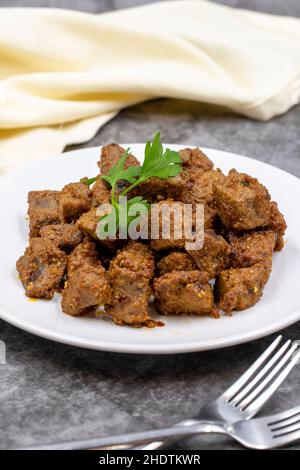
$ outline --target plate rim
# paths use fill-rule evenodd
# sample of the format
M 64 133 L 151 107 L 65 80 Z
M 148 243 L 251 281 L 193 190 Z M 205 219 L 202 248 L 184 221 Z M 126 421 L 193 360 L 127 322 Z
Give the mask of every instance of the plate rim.
M 222 339 L 218 340 L 201 341 L 203 346 L 199 346 L 199 342 L 170 344 L 155 345 L 155 350 L 152 345 L 137 345 L 130 343 L 124 343 L 104 342 L 98 343 L 93 340 L 85 340 L 72 336 L 65 336 L 55 333 L 52 334 L 42 328 L 19 323 L 18 321 L 6 319 L 2 308 L 0 308 L 0 319 L 26 332 L 45 339 L 58 343 L 90 350 L 115 353 L 130 354 L 159 355 L 169 355 L 191 353 L 222 349 L 248 343 L 263 338 L 280 331 L 300 320 L 300 312 L 297 314 L 298 318 L 294 318 L 282 323 L 278 322 L 268 329 L 262 329 L 258 332 L 257 330 L 250 333 L 241 334 L 230 337 L 226 340 Z
M 142 344 L 107 342 L 81 338 L 72 334 L 68 335 L 61 333 L 53 332 L 25 321 L 21 319 L 10 318 L 10 313 L 0 306 L 0 319 L 22 330 L 48 340 L 71 346 L 100 351 L 128 354 L 163 355 L 189 353 L 220 349 L 250 342 L 262 338 L 279 331 L 295 323 L 300 320 L 300 312 L 296 310 L 290 314 L 287 320 L 282 319 L 273 324 L 268 328 L 262 327 L 258 330 L 247 332 L 243 334 L 239 333 L 228 337 L 215 340 L 201 340 L 201 344 L 197 341 L 182 343 L 158 344 L 152 345 Z M 27 165 L 15 169 L 4 175 L 0 178 L 0 187 L 8 180 L 17 176 L 23 172 L 43 165 L 58 160 L 63 156 L 67 156 L 72 158 L 72 154 L 82 153 L 86 151 L 93 151 L 100 150 L 102 146 L 94 146 L 69 151 L 32 162 Z M 268 167 L 293 179 L 299 184 L 299 177 L 268 163 L 237 153 L 225 150 L 221 150 L 214 148 L 201 146 L 201 150 L 208 153 L 211 151 L 226 155 L 230 155 L 256 162 L 260 165 Z M 183 148 L 194 146 L 190 144 L 163 143 L 166 146 L 174 146 Z M 122 146 L 145 145 L 143 142 L 121 144 Z

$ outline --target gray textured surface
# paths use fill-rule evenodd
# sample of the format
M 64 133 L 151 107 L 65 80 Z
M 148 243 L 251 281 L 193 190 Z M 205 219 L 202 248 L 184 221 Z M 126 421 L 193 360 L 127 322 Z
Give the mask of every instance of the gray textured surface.
M 79 438 L 138 430 L 172 424 L 176 421 L 192 415 L 202 403 L 216 396 L 242 372 L 270 342 L 274 336 L 248 344 L 218 351 L 165 357 L 149 356 L 131 356 L 87 351 L 50 342 L 30 335 L 0 321 L 0 338 L 7 343 L 7 366 L 0 366 L 0 447 L 4 448 L 46 441 Z M 177 143 L 193 143 L 237 152 L 269 162 L 300 177 L 300 138 L 299 133 L 300 111 L 299 106 L 287 114 L 268 123 L 254 122 L 215 107 L 174 100 L 156 100 L 126 110 L 102 129 L 88 146 L 96 145 L 110 141 L 143 141 L 159 129 L 165 141 Z M 134 0 L 0 0 L 0 6 L 47 6 L 71 8 L 93 12 L 98 12 L 150 2 Z M 288 15 L 300 16 L 300 0 L 220 0 L 219 3 Z M 298 367 L 266 408 L 266 412 L 273 412 L 299 403 L 300 371 Z M 181 443 L 180 447 L 196 449 L 211 448 L 239 448 L 234 443 L 222 437 L 194 438 L 188 443 Z M 300 339 L 300 323 L 284 331 L 285 335 L 293 339 Z
M 147 4 L 162 1 L 160 0 L 0 0 L 0 7 L 46 7 L 71 9 L 93 13 L 97 13 Z M 212 0 L 213 2 L 239 8 L 245 8 L 264 12 L 290 16 L 300 16 L 300 5 L 299 0 Z

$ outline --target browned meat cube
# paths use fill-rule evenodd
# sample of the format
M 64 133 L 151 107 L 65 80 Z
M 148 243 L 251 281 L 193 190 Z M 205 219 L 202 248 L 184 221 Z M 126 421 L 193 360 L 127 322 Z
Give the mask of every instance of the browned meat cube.
M 93 185 L 91 191 L 92 201 L 92 205 L 93 207 L 97 207 L 101 204 L 108 203 L 110 202 L 110 191 L 105 181 L 101 179 L 98 179 Z
M 154 280 L 154 292 L 157 309 L 160 314 L 169 315 L 215 315 L 213 292 L 209 282 L 208 284 L 209 277 L 207 273 L 196 270 L 194 271 L 174 271 L 166 274 Z
M 209 274 L 209 278 L 212 279 L 219 273 L 223 270 L 228 266 L 229 261 L 230 245 L 226 242 L 222 236 L 218 235 L 212 230 L 206 230 L 204 236 L 204 244 L 202 249 L 198 250 L 190 250 L 188 253 L 193 260 L 196 264 L 199 269 L 205 271 Z
M 80 243 L 68 257 L 67 266 L 67 274 L 68 278 L 62 296 L 62 308 L 65 313 L 74 316 L 86 314 L 93 310 L 97 307 L 110 302 L 111 298 L 111 289 L 108 281 L 106 272 L 101 263 L 97 257 L 96 243 L 87 238 L 81 243 Z
M 110 238 L 102 239 L 98 238 L 96 231 L 97 225 L 100 217 L 97 213 L 97 207 L 92 207 L 89 211 L 81 215 L 81 217 L 77 220 L 76 225 L 84 234 L 88 235 L 93 238 L 102 246 L 106 248 L 111 251 L 115 251 L 121 245 L 121 241 L 118 238 L 114 239 L 108 239 Z
M 205 229 L 210 229 L 214 228 L 215 221 L 217 216 L 217 212 L 214 207 L 213 184 L 215 182 L 222 182 L 225 178 L 221 170 L 217 169 L 218 170 L 212 170 L 206 171 L 199 175 L 197 179 L 193 182 L 191 181 L 186 185 L 185 189 L 182 193 L 181 201 L 187 204 L 204 204 L 204 221 Z
M 40 232 L 40 236 L 47 239 L 51 240 L 57 247 L 64 251 L 69 252 L 73 250 L 78 244 L 82 242 L 83 237 L 81 232 L 75 225 L 71 224 L 57 224 L 55 225 L 47 225 L 41 228 Z
M 111 289 L 107 277 L 105 269 L 102 266 L 100 261 L 93 261 L 90 265 L 87 261 L 72 272 L 71 276 L 69 277 L 62 294 L 62 309 L 66 314 L 74 316 L 83 315 L 88 313 L 97 307 L 105 305 L 111 301 Z
M 216 283 L 215 288 L 216 297 L 219 302 L 219 307 L 227 313 L 229 313 L 235 310 L 243 310 L 252 306 L 258 302 L 262 295 L 263 288 L 267 282 L 269 278 L 271 270 L 271 266 L 267 266 L 264 264 L 258 264 L 247 268 L 233 268 L 222 271 Z
M 112 304 L 106 310 L 116 324 L 121 325 L 130 325 L 138 327 L 143 326 L 154 326 L 154 322 L 150 319 L 148 304 L 151 292 L 149 280 L 143 277 L 140 272 L 127 271 L 119 267 L 112 268 L 108 271 L 112 276 L 116 275 L 117 276 L 113 282 L 111 277 L 110 277 L 113 289 L 113 297 Z
M 175 200 L 181 200 L 181 196 L 187 184 L 188 179 L 186 172 L 182 172 L 176 176 L 163 179 L 157 177 L 153 177 L 146 181 L 142 183 L 134 190 L 132 192 L 129 196 L 141 196 L 150 202 L 160 201 L 164 199 L 171 198 Z
M 63 188 L 59 197 L 59 213 L 61 222 L 70 222 L 74 221 L 78 219 L 82 213 L 86 212 L 90 209 L 91 205 L 91 197 L 90 190 L 88 186 L 82 182 L 75 183 L 71 183 L 67 185 Z
M 283 249 L 284 245 L 284 236 L 287 226 L 284 217 L 278 208 L 278 204 L 277 203 L 272 201 L 271 204 L 271 212 L 269 220 L 266 226 L 266 227 L 274 232 L 276 236 L 276 240 L 275 249 L 276 251 L 280 251 Z
M 85 234 L 90 236 L 93 238 L 97 239 L 96 230 L 98 222 L 100 217 L 97 214 L 97 209 L 96 207 L 92 207 L 88 212 L 83 213 L 80 217 L 76 222 L 76 226 Z
M 214 165 L 208 157 L 198 148 L 191 149 L 187 147 L 186 149 L 180 150 L 179 153 L 183 162 L 183 167 L 188 173 L 190 180 L 193 181 L 197 180 L 200 175 L 207 171 L 212 170 Z
M 125 151 L 120 145 L 113 143 L 102 147 L 100 160 L 98 163 L 99 168 L 102 175 L 108 175 L 111 169 L 118 161 Z M 124 166 L 124 168 L 128 168 L 130 166 L 140 166 L 139 161 L 131 154 L 129 154 Z
M 169 199 L 161 201 L 157 204 L 157 208 L 159 216 L 156 224 L 153 219 L 151 222 L 151 248 L 156 251 L 171 249 L 179 250 L 185 248 L 186 240 L 184 236 L 183 224 L 177 228 L 181 230 L 181 236 L 177 238 L 176 230 L 177 226 L 176 218 L 176 214 L 183 214 L 184 204 L 181 202 Z M 169 233 L 163 234 L 163 226 L 166 230 L 166 224 L 164 224 L 164 212 L 163 212 L 165 208 L 170 209 L 170 218 L 166 213 L 166 217 L 170 222 L 170 229 Z M 154 238 L 154 231 L 157 231 L 158 238 Z M 179 223 L 180 221 L 178 217 Z
M 157 263 L 157 267 L 159 275 L 159 277 L 169 272 L 176 271 L 191 271 L 197 269 L 196 265 L 192 260 L 186 253 L 180 252 L 173 252 L 168 255 L 164 257 Z
M 121 325 L 126 324 L 136 326 L 154 326 L 155 322 L 149 317 L 149 308 L 148 304 L 151 292 L 150 283 L 154 270 L 154 261 L 152 253 L 147 246 L 140 243 L 132 242 L 126 247 L 118 252 L 117 256 L 111 261 L 108 273 L 113 292 L 111 305 L 107 306 L 107 311 L 115 323 Z
M 269 266 L 272 262 L 272 257 L 275 244 L 275 234 L 271 231 L 260 231 L 256 232 L 252 232 L 241 235 L 237 235 L 232 233 L 229 234 L 229 240 L 231 249 L 230 262 L 230 266 L 236 268 L 250 267 L 258 263 L 262 263 Z
M 28 297 L 50 299 L 53 297 L 55 291 L 60 285 L 66 268 L 67 258 L 66 254 L 57 247 L 51 240 L 40 238 L 31 238 L 29 247 L 25 251 L 24 255 L 19 258 L 16 264 L 19 275 Z
M 213 229 L 215 225 L 217 218 L 218 218 L 216 210 L 212 207 L 206 204 L 204 204 L 204 228 L 207 229 Z
M 185 189 L 183 193 L 182 201 L 186 203 L 205 203 L 212 207 L 213 207 L 214 194 L 213 189 L 213 184 L 218 183 L 222 184 L 226 178 L 224 174 L 219 169 L 207 171 L 201 174 L 194 182 L 190 182 Z
M 58 209 L 58 203 L 59 191 L 44 190 L 42 191 L 32 191 L 28 193 L 28 205 L 29 203 L 28 211 L 30 230 L 29 237 L 38 237 L 40 230 L 42 226 L 52 224 L 56 224 L 60 222 L 59 218 Z
M 76 270 L 86 264 L 91 265 L 98 265 L 97 253 L 96 244 L 92 241 L 88 239 L 84 239 L 83 242 L 76 246 L 72 253 L 68 256 L 67 263 L 67 274 L 68 278 L 71 277 Z
M 214 194 L 214 205 L 223 223 L 227 228 L 238 231 L 249 230 L 265 225 L 269 221 L 271 209 L 270 196 L 266 188 L 255 179 L 243 173 L 239 173 L 235 170 L 231 170 L 227 178 L 221 182 L 216 182 L 213 184 Z

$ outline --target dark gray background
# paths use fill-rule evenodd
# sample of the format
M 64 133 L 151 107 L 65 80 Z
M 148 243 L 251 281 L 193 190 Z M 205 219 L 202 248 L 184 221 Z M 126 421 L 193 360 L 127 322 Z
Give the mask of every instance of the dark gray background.
M 244 345 L 219 351 L 170 356 L 130 356 L 89 351 L 58 344 L 27 334 L 0 320 L 0 339 L 5 341 L 7 346 L 7 366 L 0 366 L 0 447 L 5 448 L 47 441 L 71 439 L 133 431 L 173 424 L 177 421 L 190 416 L 205 402 L 220 394 L 257 356 L 270 342 L 274 336 Z M 237 152 L 271 163 L 300 177 L 300 138 L 299 133 L 300 105 L 283 116 L 266 123 L 252 121 L 217 107 L 182 101 L 160 99 L 122 111 L 119 116 L 102 128 L 94 139 L 85 146 L 99 145 L 111 141 L 143 141 L 160 129 L 164 141 L 179 143 L 192 143 Z M 0 6 L 35 6 L 69 8 L 96 13 L 152 2 L 143 0 L 0 0 Z M 218 0 L 219 3 L 273 13 L 300 17 L 300 0 Z M 291 375 L 267 407 L 265 412 L 274 412 L 299 403 L 300 373 L 299 367 Z M 194 449 L 215 448 L 238 449 L 238 445 L 223 437 L 207 436 L 180 443 L 177 447 Z M 300 338 L 299 323 L 283 331 L 285 336 L 294 339 Z

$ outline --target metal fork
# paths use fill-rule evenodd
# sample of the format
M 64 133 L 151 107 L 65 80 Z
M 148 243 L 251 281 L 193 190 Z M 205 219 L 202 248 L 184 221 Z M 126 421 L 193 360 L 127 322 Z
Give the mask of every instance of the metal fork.
M 56 447 L 50 446 L 38 447 L 34 449 L 48 449 L 71 450 L 81 448 L 88 449 L 107 450 L 118 446 L 143 444 L 154 439 L 163 439 L 168 438 L 177 439 L 205 433 L 212 433 L 223 434 L 229 436 L 244 446 L 253 449 L 271 449 L 289 445 L 300 439 L 300 406 L 287 411 L 266 417 L 249 420 L 240 421 L 234 424 L 218 423 L 200 423 L 188 426 L 176 426 L 159 430 L 128 434 L 106 438 L 90 440 L 85 442 L 88 446 L 80 447 L 65 443 Z
M 300 439 L 300 406 L 288 410 L 274 415 L 236 423 L 230 426 L 227 434 L 245 446 L 254 449 L 268 449 L 277 448 L 290 445 Z
M 231 437 L 247 448 L 256 449 L 272 449 L 289 445 L 300 439 L 300 406 L 281 413 L 261 418 L 256 418 L 250 421 L 245 420 L 232 424 L 218 423 L 200 423 L 185 427 L 176 426 L 155 431 L 136 433 L 100 439 L 94 442 L 90 441 L 89 449 L 107 450 L 118 443 L 121 444 L 141 444 L 153 439 L 160 439 L 169 438 L 176 439 L 204 433 L 213 433 L 224 434 Z M 64 449 L 74 449 L 74 447 L 64 447 Z
M 200 409 L 200 412 L 192 419 L 184 420 L 175 426 L 189 426 L 195 424 L 200 420 L 233 423 L 244 420 L 248 420 L 257 414 L 263 406 L 271 397 L 291 371 L 297 362 L 293 357 L 295 353 L 300 347 L 299 343 L 288 340 L 282 345 L 283 336 L 279 335 L 267 349 L 239 379 L 220 396 Z M 156 441 L 150 443 L 146 446 L 136 448 L 136 450 L 156 450 L 164 446 L 166 443 L 162 441 Z
M 81 449 L 94 448 L 127 449 L 139 443 L 151 442 L 147 446 L 134 448 L 136 449 L 151 450 L 157 449 L 164 444 L 165 439 L 172 439 L 204 432 L 229 432 L 230 426 L 238 422 L 248 420 L 254 416 L 271 397 L 296 364 L 300 358 L 300 345 L 289 340 L 282 344 L 282 336 L 278 336 L 275 340 L 267 349 L 239 379 L 217 399 L 203 407 L 196 417 L 182 422 L 171 428 L 161 431 L 154 431 L 148 432 L 148 438 L 143 440 L 133 439 L 145 434 L 137 433 L 131 435 L 117 436 L 110 438 L 98 438 L 94 439 L 60 443 L 34 447 L 34 449 Z

